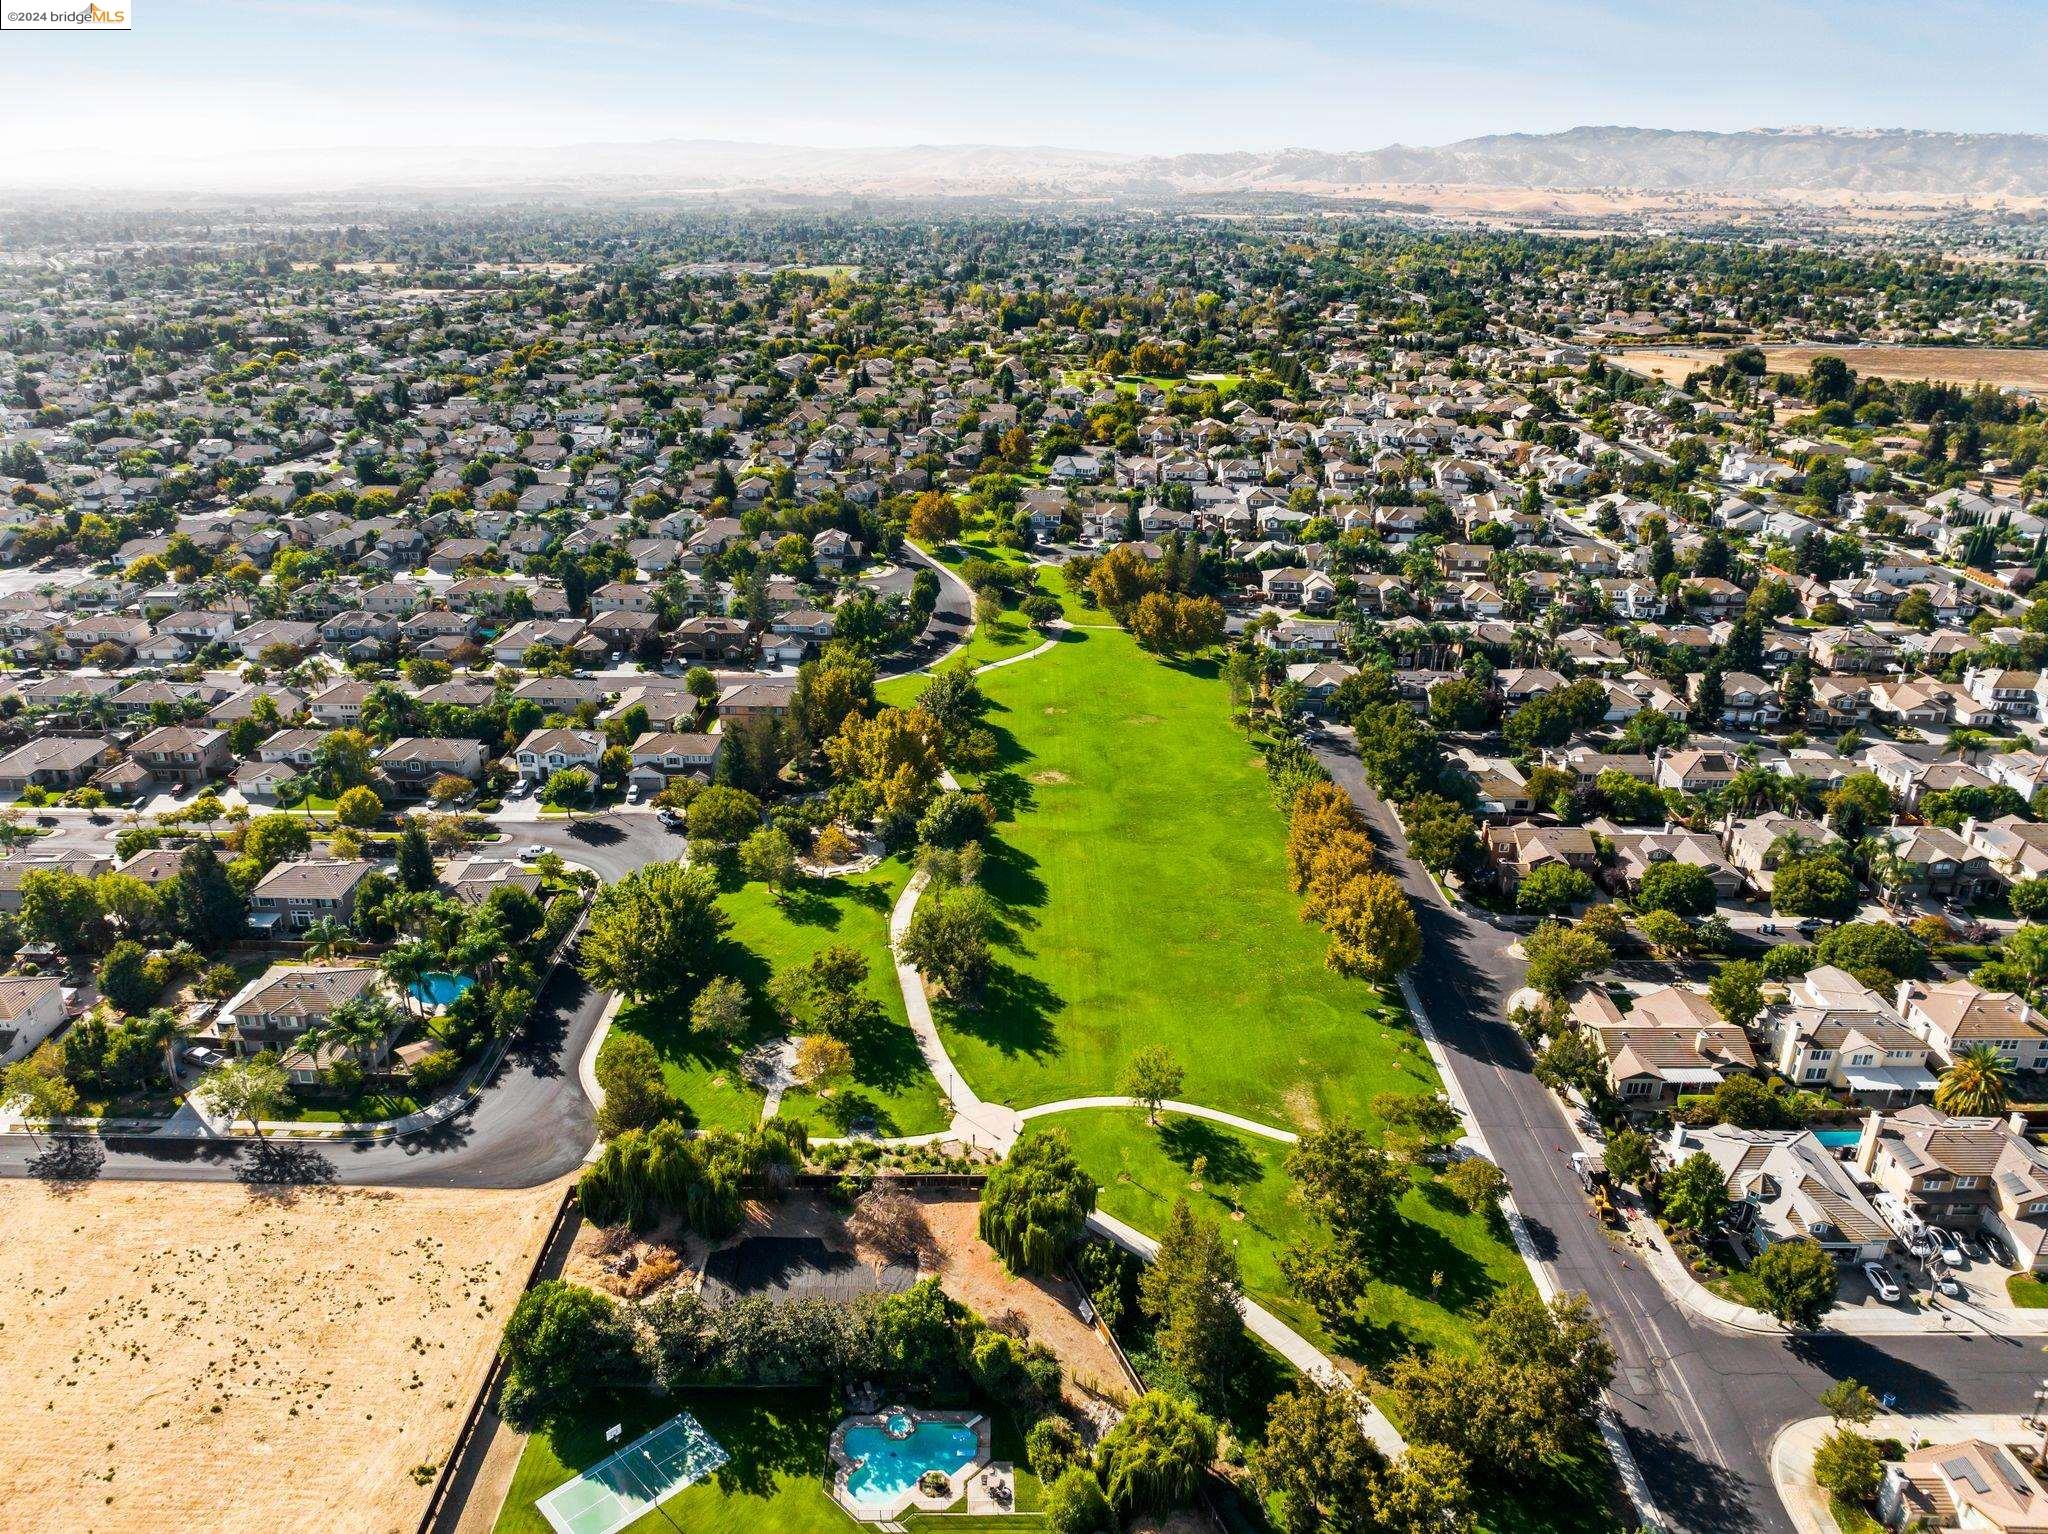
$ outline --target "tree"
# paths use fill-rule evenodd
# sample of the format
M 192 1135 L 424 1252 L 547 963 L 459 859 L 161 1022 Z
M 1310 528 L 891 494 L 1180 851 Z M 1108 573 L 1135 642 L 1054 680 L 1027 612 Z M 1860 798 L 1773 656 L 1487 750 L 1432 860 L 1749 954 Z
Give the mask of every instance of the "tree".
M 1488 693 L 1477 683 L 1465 677 L 1453 677 L 1432 686 L 1428 694 L 1428 711 L 1430 722 L 1442 731 L 1471 732 L 1485 729 L 1490 711 Z
M 1853 914 L 1859 902 L 1855 880 L 1839 859 L 1826 853 L 1782 861 L 1773 875 L 1772 902 L 1773 913 L 1839 919 Z
M 24 874 L 20 886 L 19 927 L 25 936 L 69 953 L 93 946 L 102 914 L 92 880 L 65 870 L 37 868 Z
M 628 1129 L 647 1128 L 675 1113 L 677 1105 L 664 1079 L 661 1060 L 650 1041 L 642 1035 L 615 1028 L 608 1033 L 595 1062 L 595 1076 L 604 1099 L 597 1116 L 600 1133 L 609 1140 Z
M 1388 874 L 1373 872 L 1352 877 L 1336 892 L 1320 918 L 1330 940 L 1325 962 L 1333 969 L 1378 983 L 1389 981 L 1420 960 L 1422 948 L 1419 927 L 1410 904 L 1398 881 Z
M 989 1174 L 981 1195 L 978 1229 L 981 1237 L 1013 1273 L 1052 1272 L 1081 1238 L 1087 1216 L 1095 1206 L 1096 1185 L 1074 1160 L 1064 1131 L 1052 1130 L 1019 1140 L 1007 1159 Z
M 1484 1214 L 1496 1208 L 1507 1190 L 1507 1179 L 1499 1167 L 1486 1158 L 1474 1155 L 1455 1162 L 1443 1172 L 1441 1180 L 1444 1188 L 1475 1214 Z
M 1375 1518 L 1392 1534 L 1469 1534 L 1476 1528 L 1466 1458 L 1456 1449 L 1435 1443 L 1416 1443 L 1380 1477 L 1372 1505 Z
M 1295 1197 L 1332 1231 L 1348 1259 L 1368 1268 L 1383 1254 L 1397 1223 L 1397 1202 L 1408 1187 L 1408 1176 L 1386 1153 L 1371 1144 L 1361 1127 L 1339 1118 L 1322 1127 L 1306 1131 L 1286 1155 L 1286 1167 L 1295 1184 Z
M 543 806 L 556 808 L 571 812 L 590 806 L 597 785 L 590 772 L 583 767 L 570 767 L 553 771 L 541 785 L 538 797 Z
M 1655 1141 L 1643 1131 L 1627 1127 L 1617 1130 L 1609 1136 L 1603 1155 L 1603 1164 L 1611 1179 L 1619 1184 L 1642 1187 L 1655 1168 Z
M 767 886 L 775 903 L 780 906 L 786 898 L 788 889 L 796 880 L 799 872 L 796 850 L 788 835 L 778 827 L 770 826 L 755 831 L 742 842 L 739 853 L 740 865 L 746 876 Z
M 524 1433 L 577 1418 L 601 1391 L 631 1387 L 644 1377 L 629 1318 L 612 1300 L 591 1290 L 551 1278 L 536 1285 L 519 1299 L 505 1327 L 499 1351 L 507 1366 L 498 1411 L 507 1424 Z
M 716 886 L 708 870 L 652 863 L 601 889 L 592 905 L 581 944 L 582 972 L 592 984 L 613 989 L 635 999 L 671 997 L 688 991 L 711 967 L 719 940 L 731 923 L 716 903 Z
M 848 1077 L 854 1070 L 854 1059 L 851 1050 L 844 1042 L 826 1033 L 806 1034 L 797 1041 L 793 1070 L 797 1081 L 808 1088 Z
M 951 497 L 940 491 L 929 490 L 920 494 L 912 504 L 908 526 L 909 536 L 918 543 L 933 545 L 949 543 L 960 536 L 962 524 L 959 507 Z
M 1926 972 L 1926 949 L 1905 926 L 1877 922 L 1849 922 L 1822 935 L 1814 945 L 1815 960 L 1853 972 L 1880 971 L 1896 980 L 1915 978 Z
M 124 939 L 111 948 L 96 974 L 96 980 L 102 994 L 123 1012 L 133 1013 L 146 1010 L 163 990 L 160 981 L 151 979 L 145 951 L 139 943 Z
M 983 841 L 992 827 L 994 811 L 985 795 L 947 792 L 934 796 L 918 823 L 917 836 L 922 845 L 954 850 L 971 843 Z
M 1837 1424 L 1847 1423 L 1859 1426 L 1867 1425 L 1878 1413 L 1881 1403 L 1868 1388 L 1852 1377 L 1846 1377 L 1830 1384 L 1820 1395 L 1819 1404 Z
M 1815 1453 L 1813 1471 L 1815 1480 L 1823 1489 L 1851 1504 L 1866 1506 L 1874 1500 L 1882 1484 L 1885 1471 L 1881 1450 L 1873 1440 L 1846 1428 L 1838 1427 L 1822 1440 Z
M 1673 959 L 1687 957 L 1699 947 L 1698 933 L 1684 918 L 1666 910 L 1653 910 L 1643 914 L 1635 923 L 1639 933 L 1660 958 Z
M 986 895 L 978 888 L 963 886 L 948 888 L 928 887 L 920 898 L 898 949 L 898 956 L 958 1005 L 976 1005 L 993 961 L 988 941 L 995 919 Z
M 1748 1271 L 1761 1292 L 1767 1311 L 1787 1327 L 1816 1328 L 1838 1297 L 1839 1270 L 1833 1258 L 1812 1240 L 1798 1239 L 1771 1243 L 1754 1261 Z
M 401 889 L 415 893 L 433 889 L 436 884 L 436 869 L 434 855 L 424 831 L 415 824 L 408 824 L 400 837 L 396 852 L 396 876 Z
M 1547 922 L 1522 941 L 1528 964 L 1528 983 L 1547 997 L 1561 997 L 1612 963 L 1612 952 L 1604 942 L 1584 931 Z
M 1730 1205 L 1724 1174 L 1714 1160 L 1704 1152 L 1694 1152 L 1667 1174 L 1662 1181 L 1663 1210 L 1670 1222 L 1681 1229 L 1704 1235 L 1715 1229 L 1728 1214 Z
M 374 763 L 372 744 L 368 736 L 355 729 L 336 729 L 322 735 L 315 749 L 315 774 L 326 794 L 337 798 L 352 787 L 367 784 L 372 776 Z
M 383 803 L 374 790 L 365 785 L 358 785 L 343 792 L 336 802 L 335 815 L 341 825 L 356 829 L 364 829 L 374 824 L 383 812 Z
M 61 1118 L 71 1113 L 78 1104 L 78 1093 L 71 1083 L 37 1056 L 33 1055 L 7 1067 L 0 1079 L 0 1103 L 11 1105 L 23 1118 L 34 1119 Z
M 1595 790 L 1608 807 L 1613 818 L 1620 822 L 1634 824 L 1662 821 L 1667 811 L 1666 799 L 1656 787 L 1617 769 L 1605 769 L 1595 778 Z
M 1095 1468 L 1111 1507 L 1125 1523 L 1146 1512 L 1167 1512 L 1188 1505 L 1195 1496 L 1200 1477 L 1216 1451 L 1216 1426 L 1185 1399 L 1151 1390 L 1137 1400 L 1097 1447 Z
M 1073 1464 L 1046 1485 L 1044 1497 L 1045 1519 L 1053 1534 L 1107 1534 L 1116 1527 L 1116 1520 L 1099 1481 L 1091 1468 Z
M 2048 922 L 2048 878 L 2035 878 L 2016 881 L 2009 889 L 2009 901 L 2015 913 L 2028 922 Z
M 1285 1534 L 1317 1534 L 1324 1529 L 1354 1527 L 1369 1508 L 1386 1465 L 1382 1455 L 1359 1427 L 1365 1404 L 1348 1384 L 1326 1390 L 1317 1382 L 1301 1381 L 1274 1399 L 1267 1410 L 1264 1436 L 1249 1462 L 1253 1479 L 1267 1498 L 1279 1501 L 1279 1524 Z
M 751 1007 L 745 987 L 736 979 L 726 976 L 715 976 L 705 982 L 692 1005 L 690 1019 L 693 1031 L 723 1040 L 736 1041 L 745 1035 L 751 1022 Z
M 242 832 L 242 853 L 266 870 L 287 859 L 305 855 L 311 848 L 311 834 L 303 817 L 289 814 L 268 814 L 251 819 Z
M 1997 1115 L 2004 1112 L 2008 1101 L 2010 1066 L 2003 1056 L 1990 1044 L 1977 1044 L 1960 1049 L 1938 1080 L 1934 1098 L 1935 1106 L 1944 1113 L 1965 1117 Z
M 761 803 L 751 792 L 722 784 L 714 784 L 705 788 L 692 800 L 687 813 L 688 832 L 691 837 L 722 844 L 735 844 L 750 834 L 761 825 Z
M 1558 1092 L 1575 1091 L 1589 1105 L 1600 1103 L 1608 1092 L 1606 1056 L 1587 1032 L 1575 1027 L 1566 1027 L 1554 1033 L 1536 1059 L 1533 1072 L 1541 1083 Z
M 1569 911 L 1573 906 L 1592 899 L 1595 893 L 1593 881 L 1586 873 L 1565 863 L 1544 864 L 1532 870 L 1518 883 L 1515 893 L 1516 910 L 1521 912 L 1549 915 Z
M 1134 1099 L 1147 1109 L 1149 1122 L 1156 1125 L 1161 1104 L 1181 1091 L 1184 1073 L 1172 1054 L 1164 1045 L 1151 1045 L 1139 1049 L 1127 1063 L 1121 1076 L 1119 1089 L 1122 1094 Z
M 227 1061 L 202 1077 L 194 1092 L 210 1112 L 226 1120 L 230 1127 L 240 1119 L 247 1119 L 260 1138 L 262 1121 L 281 1111 L 289 1101 L 288 1076 L 276 1056 L 266 1051 L 247 1058 Z
M 194 842 L 181 852 L 172 905 L 177 926 L 193 943 L 204 948 L 217 948 L 242 936 L 247 929 L 246 900 L 229 880 L 226 870 L 210 845 Z
M 1753 961 L 1739 960 L 1723 963 L 1709 984 L 1707 996 L 1720 1015 L 1736 1025 L 1746 1028 L 1762 1011 L 1764 1004 L 1764 971 L 1762 965 Z
M 1713 881 L 1707 870 L 1697 865 L 1670 860 L 1653 864 L 1642 876 L 1635 904 L 1642 911 L 1664 910 L 1683 916 L 1704 916 L 1714 911 L 1717 895 Z
M 1196 1219 L 1184 1197 L 1176 1200 L 1152 1263 L 1142 1273 L 1139 1289 L 1141 1307 L 1155 1323 L 1155 1340 L 1162 1356 L 1187 1381 L 1199 1400 L 1221 1400 L 1238 1358 L 1241 1326 L 1238 1307 L 1242 1292 L 1236 1254 L 1224 1240 L 1215 1222 Z

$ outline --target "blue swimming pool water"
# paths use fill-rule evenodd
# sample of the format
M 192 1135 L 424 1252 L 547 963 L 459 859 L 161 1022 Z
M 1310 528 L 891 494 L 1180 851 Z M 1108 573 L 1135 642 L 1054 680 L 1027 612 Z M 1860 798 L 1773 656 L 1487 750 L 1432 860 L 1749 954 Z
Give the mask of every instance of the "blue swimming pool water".
M 442 972 L 430 972 L 424 975 L 409 988 L 414 999 L 431 1006 L 446 1006 L 458 999 L 474 985 L 473 977 Z
M 844 1451 L 859 1464 L 848 1476 L 847 1489 L 854 1502 L 878 1507 L 892 1503 L 915 1484 L 924 1471 L 935 1469 L 952 1474 L 973 1463 L 980 1443 L 973 1427 L 956 1423 L 922 1422 L 905 1438 L 893 1438 L 876 1425 L 858 1424 L 846 1430 Z
M 1814 1131 L 1814 1136 L 1822 1145 L 1835 1148 L 1855 1145 L 1860 1138 L 1861 1131 L 1856 1129 L 1822 1130 Z

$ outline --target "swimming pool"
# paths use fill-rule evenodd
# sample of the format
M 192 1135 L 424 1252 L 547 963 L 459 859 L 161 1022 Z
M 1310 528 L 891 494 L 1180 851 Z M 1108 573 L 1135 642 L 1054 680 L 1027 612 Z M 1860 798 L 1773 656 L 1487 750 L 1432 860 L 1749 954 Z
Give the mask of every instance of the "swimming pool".
M 914 1488 L 920 1476 L 933 1469 L 951 1475 L 974 1464 L 979 1452 L 979 1436 L 973 1425 L 936 1421 L 911 1421 L 891 1415 L 889 1427 L 907 1429 L 901 1437 L 880 1426 L 860 1422 L 844 1430 L 844 1453 L 858 1464 L 846 1476 L 847 1496 L 864 1507 L 891 1507 Z
M 475 983 L 472 977 L 443 972 L 427 972 L 408 988 L 414 1000 L 433 1007 L 445 1007 L 464 995 Z
M 1862 1132 L 1858 1129 L 1850 1129 L 1842 1130 L 1830 1129 L 1813 1131 L 1815 1139 L 1823 1145 L 1832 1148 L 1839 1148 L 1857 1145 Z

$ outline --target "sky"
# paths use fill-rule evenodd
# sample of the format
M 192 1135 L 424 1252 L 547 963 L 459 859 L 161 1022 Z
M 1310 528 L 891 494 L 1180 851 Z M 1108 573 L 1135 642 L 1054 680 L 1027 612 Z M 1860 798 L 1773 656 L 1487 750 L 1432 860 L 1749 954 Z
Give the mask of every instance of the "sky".
M 0 32 L 0 183 L 127 185 L 252 152 L 351 146 L 539 146 L 694 137 L 839 147 L 977 143 L 1157 153 L 1295 147 L 1341 150 L 1442 143 L 1485 132 L 1548 132 L 1586 123 L 1725 130 L 1802 124 L 2048 133 L 2048 0 L 1025 0 L 177 0 L 129 0 L 131 32 Z

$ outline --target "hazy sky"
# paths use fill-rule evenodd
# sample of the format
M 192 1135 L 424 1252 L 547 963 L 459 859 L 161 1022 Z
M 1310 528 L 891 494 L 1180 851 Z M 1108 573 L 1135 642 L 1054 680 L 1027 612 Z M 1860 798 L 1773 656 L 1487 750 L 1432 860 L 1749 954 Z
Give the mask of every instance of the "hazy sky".
M 976 142 L 1150 151 L 1439 143 L 1485 131 L 1549 131 L 1585 123 L 1729 129 L 1806 123 L 2048 132 L 2048 0 L 1258 0 L 559 0 L 132 0 L 132 33 L 0 35 L 0 180 L 104 182 L 159 157 L 230 157 L 253 147 L 548 144 L 693 136 L 841 146 Z

